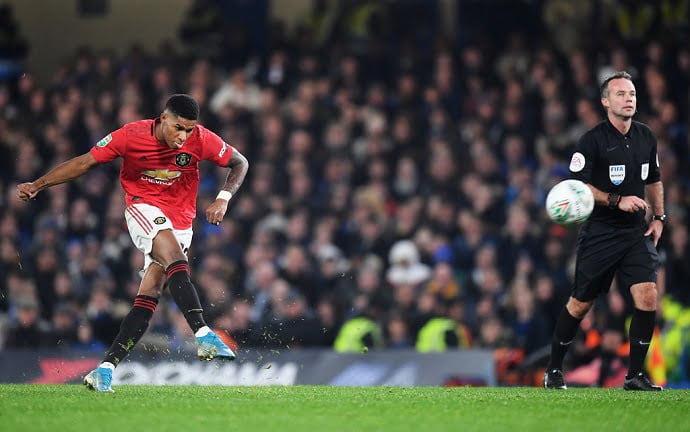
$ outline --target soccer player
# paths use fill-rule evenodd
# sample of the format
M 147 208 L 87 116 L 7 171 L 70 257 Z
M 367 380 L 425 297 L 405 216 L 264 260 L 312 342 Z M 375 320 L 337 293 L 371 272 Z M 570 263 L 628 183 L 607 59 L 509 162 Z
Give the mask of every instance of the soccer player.
M 607 119 L 582 136 L 570 164 L 571 177 L 588 184 L 593 193 L 596 205 L 588 221 L 582 226 L 578 243 L 574 288 L 571 296 L 557 321 L 552 341 L 551 356 L 544 378 L 544 386 L 548 389 L 566 389 L 562 369 L 563 359 L 583 319 L 598 295 L 607 292 L 617 272 L 623 288 L 630 289 L 635 307 L 629 329 L 630 353 L 629 369 L 624 384 L 625 390 L 660 391 L 661 387 L 653 384 L 644 372 L 643 365 L 654 330 L 657 301 L 656 281 L 659 257 L 656 247 L 663 230 L 665 216 L 656 139 L 647 125 L 631 120 L 636 111 L 636 90 L 630 75 L 624 72 L 618 72 L 605 80 L 601 87 L 601 101 L 607 112 Z M 645 196 L 649 199 L 653 213 L 651 222 L 647 225 L 644 215 L 648 207 Z
M 192 239 L 192 223 L 196 213 L 196 202 L 199 179 L 198 162 L 208 160 L 230 169 L 225 182 L 215 201 L 206 210 L 207 221 L 218 226 L 226 213 L 229 201 L 243 182 L 248 169 L 247 158 L 215 134 L 198 124 L 199 107 L 196 101 L 188 95 L 178 94 L 169 98 L 159 118 L 132 122 L 107 135 L 86 153 L 61 164 L 33 182 L 20 184 L 17 188 L 18 197 L 25 201 L 35 198 L 39 192 L 51 186 L 76 179 L 97 165 L 122 157 L 120 181 L 126 195 L 125 217 L 130 235 L 136 247 L 145 254 L 144 274 L 133 307 L 122 323 L 119 333 L 99 366 L 85 377 L 84 383 L 89 389 L 104 392 L 111 392 L 112 372 L 146 331 L 165 283 L 196 337 L 198 358 L 205 359 L 235 360 L 235 355 L 205 323 L 196 289 L 190 280 L 186 254 Z

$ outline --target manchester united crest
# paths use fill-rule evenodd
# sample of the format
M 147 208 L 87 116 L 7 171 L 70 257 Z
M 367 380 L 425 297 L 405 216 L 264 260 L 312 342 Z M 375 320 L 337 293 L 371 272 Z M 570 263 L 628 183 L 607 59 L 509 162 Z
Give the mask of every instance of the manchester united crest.
M 175 162 L 177 166 L 182 167 L 186 166 L 191 162 L 192 156 L 191 154 L 187 153 L 180 153 L 176 155 Z

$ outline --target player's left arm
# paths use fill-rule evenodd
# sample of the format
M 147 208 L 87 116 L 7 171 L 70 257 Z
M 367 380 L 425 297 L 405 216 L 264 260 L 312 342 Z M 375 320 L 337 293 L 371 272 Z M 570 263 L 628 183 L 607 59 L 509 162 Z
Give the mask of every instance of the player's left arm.
M 664 194 L 662 181 L 658 181 L 645 186 L 645 194 L 649 201 L 654 215 L 664 215 Z M 651 234 L 655 247 L 663 231 L 663 222 L 658 220 L 652 220 L 649 225 L 648 229 L 645 233 L 645 237 Z
M 243 182 L 247 173 L 249 166 L 248 159 L 236 149 L 232 147 L 232 155 L 227 166 L 230 169 L 227 176 L 224 184 L 216 199 L 206 210 L 206 216 L 209 223 L 218 225 L 222 220 L 227 210 L 229 201 L 236 193 Z

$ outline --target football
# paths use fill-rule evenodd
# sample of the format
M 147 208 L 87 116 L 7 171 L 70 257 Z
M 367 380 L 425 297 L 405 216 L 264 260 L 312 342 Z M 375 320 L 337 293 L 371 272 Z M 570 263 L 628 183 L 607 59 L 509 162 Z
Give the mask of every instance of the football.
M 578 180 L 564 180 L 553 187 L 547 195 L 546 204 L 546 210 L 550 219 L 559 224 L 567 226 L 577 224 L 586 220 L 592 212 L 594 207 L 594 198 L 589 186 Z

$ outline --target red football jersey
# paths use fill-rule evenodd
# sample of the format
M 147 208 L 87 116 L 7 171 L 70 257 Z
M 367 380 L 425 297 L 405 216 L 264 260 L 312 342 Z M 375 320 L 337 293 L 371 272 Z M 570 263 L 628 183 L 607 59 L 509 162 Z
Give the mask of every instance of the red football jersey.
M 210 160 L 220 166 L 227 166 L 232 155 L 233 148 L 224 142 L 219 136 L 200 125 L 196 125 L 192 133 L 180 149 L 172 149 L 156 139 L 154 132 L 156 120 L 142 120 L 127 124 L 103 138 L 89 151 L 99 163 L 109 162 L 119 157 L 123 158 L 120 174 L 121 184 L 125 192 L 127 205 L 146 203 L 160 208 L 170 220 L 175 229 L 189 229 L 196 214 L 196 204 L 199 175 L 198 163 L 202 160 Z

